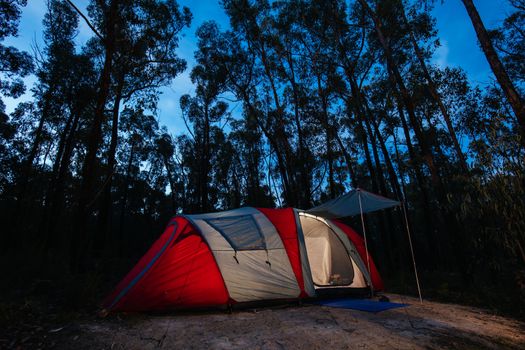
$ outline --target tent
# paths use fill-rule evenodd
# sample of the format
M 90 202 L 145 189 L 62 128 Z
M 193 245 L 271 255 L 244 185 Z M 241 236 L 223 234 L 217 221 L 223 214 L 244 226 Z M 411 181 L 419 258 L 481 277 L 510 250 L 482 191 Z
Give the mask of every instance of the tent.
M 115 289 L 102 303 L 106 311 L 140 311 L 222 306 L 231 306 L 240 303 L 274 300 L 290 300 L 316 297 L 332 291 L 355 292 L 379 291 L 383 289 L 382 280 L 372 259 L 369 255 L 365 240 L 348 226 L 334 218 L 346 216 L 349 212 L 354 213 L 356 204 L 352 192 L 337 200 L 307 211 L 292 208 L 274 209 L 245 207 L 233 210 L 215 213 L 176 216 L 169 223 L 165 231 Z M 368 198 L 359 196 L 360 212 L 371 211 L 400 204 L 361 190 Z

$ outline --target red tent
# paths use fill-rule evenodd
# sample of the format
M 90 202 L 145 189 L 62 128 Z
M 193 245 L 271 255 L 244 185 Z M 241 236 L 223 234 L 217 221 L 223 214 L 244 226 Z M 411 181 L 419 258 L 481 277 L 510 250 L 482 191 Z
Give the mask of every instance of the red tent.
M 336 220 L 331 220 L 292 208 L 280 209 L 267 209 L 246 207 L 218 213 L 178 216 L 172 219 L 164 232 L 150 249 L 104 301 L 103 305 L 107 311 L 137 311 L 175 309 L 231 305 L 237 303 L 271 300 L 288 300 L 312 297 L 331 291 L 379 291 L 383 289 L 382 280 L 371 258 L 367 261 L 365 246 L 361 237 L 345 224 Z

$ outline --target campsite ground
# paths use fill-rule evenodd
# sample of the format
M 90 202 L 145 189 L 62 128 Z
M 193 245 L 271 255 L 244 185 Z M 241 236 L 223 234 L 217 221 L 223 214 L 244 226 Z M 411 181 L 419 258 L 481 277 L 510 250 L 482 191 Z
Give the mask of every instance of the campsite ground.
M 221 311 L 202 313 L 176 313 L 160 315 L 142 314 L 118 314 L 104 319 L 88 318 L 73 323 L 40 325 L 31 328 L 30 319 L 26 333 L 18 330 L 16 338 L 1 339 L 0 348 L 7 348 L 104 349 L 153 349 L 157 348 L 204 349 L 328 349 L 360 348 L 367 349 L 434 349 L 445 348 L 468 349 L 525 349 L 525 323 L 497 316 L 476 308 L 425 301 L 421 306 L 415 298 L 389 294 L 391 301 L 409 303 L 409 307 L 389 310 L 376 314 L 346 309 L 340 309 L 314 305 L 286 306 L 236 311 L 230 314 Z

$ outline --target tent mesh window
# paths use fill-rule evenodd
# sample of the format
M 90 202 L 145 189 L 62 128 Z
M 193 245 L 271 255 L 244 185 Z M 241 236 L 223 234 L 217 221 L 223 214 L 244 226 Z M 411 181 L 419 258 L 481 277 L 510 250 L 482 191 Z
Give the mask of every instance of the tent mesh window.
M 220 233 L 236 251 L 247 250 L 262 250 L 266 249 L 266 243 L 259 226 L 252 215 L 243 215 L 241 216 L 229 217 L 208 219 L 204 219 L 207 223 Z

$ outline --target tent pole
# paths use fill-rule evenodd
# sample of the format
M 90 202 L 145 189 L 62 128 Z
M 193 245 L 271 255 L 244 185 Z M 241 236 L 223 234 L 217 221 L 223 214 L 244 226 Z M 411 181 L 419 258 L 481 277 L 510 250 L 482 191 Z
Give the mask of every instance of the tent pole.
M 411 255 L 415 276 L 418 292 L 420 303 L 423 303 L 420 285 L 418 274 L 413 247 L 411 235 L 408 220 L 405 203 L 403 200 L 401 203 L 403 211 L 404 218 L 406 226 L 407 235 L 408 237 Z
M 374 291 L 374 289 L 372 281 L 372 275 L 370 267 L 370 261 L 368 248 L 366 230 L 364 220 L 362 205 L 361 196 L 361 191 L 357 188 L 358 193 L 358 197 L 360 210 L 360 213 L 362 228 L 364 239 L 366 256 L 368 271 L 369 271 L 370 281 L 371 293 L 373 297 Z

